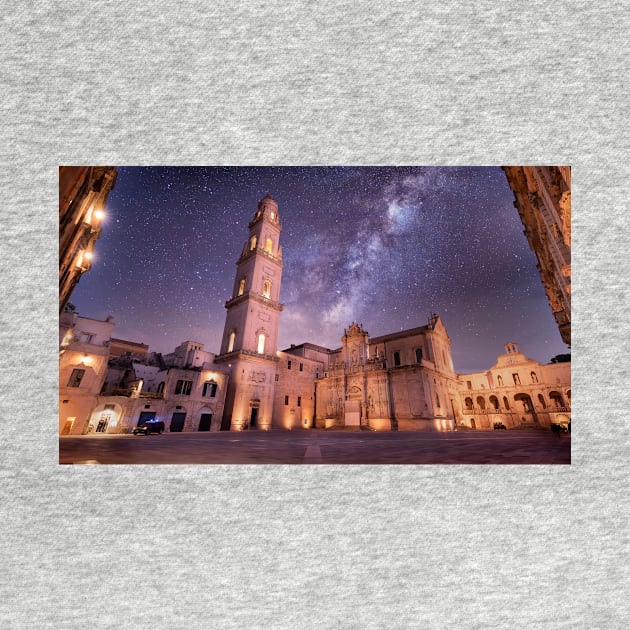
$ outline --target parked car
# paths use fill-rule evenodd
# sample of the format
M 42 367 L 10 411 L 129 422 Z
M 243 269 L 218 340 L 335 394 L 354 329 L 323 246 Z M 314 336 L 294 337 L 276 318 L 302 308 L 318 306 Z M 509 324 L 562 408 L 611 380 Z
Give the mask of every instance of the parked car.
M 569 431 L 568 427 L 565 425 L 555 423 L 551 423 L 551 431 L 557 434 L 558 435 L 563 432 L 565 433 Z
M 161 434 L 164 430 L 164 422 L 156 420 L 149 420 L 141 424 L 140 424 L 133 429 L 133 435 L 143 434 L 146 435 L 153 433 Z
M 506 426 L 501 422 L 495 422 L 493 426 L 494 430 L 506 430 Z

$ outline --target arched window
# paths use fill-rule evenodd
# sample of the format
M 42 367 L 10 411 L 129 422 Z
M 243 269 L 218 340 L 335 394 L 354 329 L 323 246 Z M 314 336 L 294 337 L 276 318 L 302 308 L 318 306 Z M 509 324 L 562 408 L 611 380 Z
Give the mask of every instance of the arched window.
M 544 398 L 542 394 L 538 394 L 538 399 L 543 409 L 545 409 L 546 408 L 546 404 Z
M 264 283 L 263 290 L 263 296 L 266 298 L 270 299 L 271 297 L 271 281 L 267 278 Z
M 395 366 L 399 366 L 401 365 L 400 354 L 399 352 L 394 352 L 393 359 L 394 357 L 394 364 Z
M 557 391 L 552 391 L 548 393 L 550 400 L 554 402 L 555 407 L 564 407 L 564 401 L 562 395 Z
M 532 371 L 530 375 L 531 377 L 532 383 L 538 383 L 538 379 L 536 373 Z
M 473 402 L 472 398 L 468 397 L 465 399 L 465 403 L 466 409 L 471 410 L 473 409 Z
M 243 295 L 245 287 L 246 279 L 244 278 L 242 278 L 239 283 L 238 296 L 239 296 Z
M 234 349 L 235 342 L 235 338 L 236 334 L 235 331 L 231 331 L 229 336 L 228 347 L 227 352 L 232 352 Z
M 264 252 L 271 254 L 272 252 L 273 242 L 271 238 L 267 238 L 265 242 Z
M 481 409 L 485 409 L 485 404 L 486 406 L 485 400 L 482 396 L 478 396 L 476 400 L 477 404 L 477 406 Z
M 265 344 L 265 335 L 264 333 L 260 333 L 258 337 L 258 343 L 257 352 L 260 354 L 264 354 Z
M 436 391 L 435 399 L 436 401 L 436 407 L 441 407 L 440 402 L 439 396 Z
M 504 408 L 507 410 L 511 410 L 510 409 L 509 403 L 507 397 L 504 396 L 503 399 Z
M 255 235 L 251 237 L 250 242 L 250 251 L 256 249 L 257 243 L 257 238 Z
M 273 222 L 275 219 L 275 213 L 276 212 L 272 211 L 270 213 L 270 218 Z
M 420 363 L 422 360 L 422 350 L 423 349 L 419 348 L 415 350 L 416 363 Z
M 492 406 L 495 410 L 498 410 L 499 408 L 499 402 L 496 396 L 492 395 L 491 397 L 490 395 L 489 401 Z
M 503 385 L 503 380 L 501 375 L 500 374 L 497 378 L 498 386 L 502 387 Z

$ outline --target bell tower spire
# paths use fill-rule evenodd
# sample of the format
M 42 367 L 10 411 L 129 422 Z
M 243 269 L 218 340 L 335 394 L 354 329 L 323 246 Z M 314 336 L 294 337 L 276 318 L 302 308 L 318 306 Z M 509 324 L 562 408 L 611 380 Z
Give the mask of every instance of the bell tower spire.
M 231 297 L 226 303 L 227 314 L 218 362 L 228 362 L 232 369 L 232 376 L 226 400 L 226 412 L 224 418 L 231 418 L 232 429 L 245 424 L 262 428 L 270 427 L 273 401 L 273 386 L 276 368 L 279 320 L 283 306 L 280 302 L 280 292 L 283 266 L 280 242 L 281 225 L 276 200 L 269 194 L 258 203 L 257 209 L 248 226 L 249 234 L 236 265 L 237 269 Z

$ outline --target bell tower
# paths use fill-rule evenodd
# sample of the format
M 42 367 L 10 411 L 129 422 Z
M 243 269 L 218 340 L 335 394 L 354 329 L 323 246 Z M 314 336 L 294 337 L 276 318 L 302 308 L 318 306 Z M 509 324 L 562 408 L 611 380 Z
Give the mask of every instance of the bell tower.
M 220 354 L 215 361 L 229 364 L 232 375 L 227 394 L 225 420 L 231 422 L 231 428 L 270 428 L 273 402 L 273 387 L 276 369 L 279 320 L 283 305 L 279 302 L 282 273 L 282 250 L 279 243 L 281 228 L 277 204 L 271 195 L 267 195 L 258 203 L 257 210 L 249 225 L 249 234 L 237 263 L 237 269 L 231 298 L 226 302 L 227 313 Z

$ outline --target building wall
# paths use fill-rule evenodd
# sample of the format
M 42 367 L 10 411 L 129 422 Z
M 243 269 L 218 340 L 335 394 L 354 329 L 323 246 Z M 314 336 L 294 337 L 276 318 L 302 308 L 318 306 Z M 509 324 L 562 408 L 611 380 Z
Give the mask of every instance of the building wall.
M 265 430 L 272 428 L 276 367 L 276 362 L 263 357 L 239 355 L 230 359 L 231 375 L 226 402 L 226 406 L 230 413 L 223 428 L 235 430 L 241 430 L 254 427 Z
M 315 376 L 324 371 L 324 365 L 322 361 L 305 357 L 304 354 L 316 355 L 316 352 L 308 351 L 294 354 L 290 351 L 278 352 L 278 361 L 275 379 L 273 411 L 273 428 L 286 429 L 308 429 L 314 427 L 315 407 L 316 402 L 315 391 Z
M 459 375 L 461 416 L 458 417 L 458 425 L 478 429 L 492 429 L 495 422 L 501 422 L 509 429 L 529 427 L 550 428 L 552 423 L 568 425 L 571 418 L 571 363 L 541 364 L 528 358 L 518 350 L 518 345 L 509 342 L 506 346 L 506 352 L 498 357 L 495 366 L 484 372 Z
M 114 394 L 111 390 L 96 398 L 89 415 L 90 423 L 84 427 L 83 433 L 130 433 L 137 424 L 142 413 L 154 413 L 156 418 L 164 422 L 166 432 L 199 432 L 202 414 L 212 414 L 210 431 L 220 431 L 222 422 L 229 375 L 225 369 L 212 363 L 205 364 L 200 368 L 184 368 L 172 367 L 167 370 L 160 370 L 154 366 L 145 366 L 134 362 L 132 372 L 129 378 L 129 384 L 137 383 L 142 376 L 153 375 L 149 386 L 140 388 L 129 387 L 124 396 Z M 97 431 L 99 422 L 105 413 L 110 416 L 106 431 Z M 208 386 L 204 397 L 204 383 L 217 383 L 216 391 L 212 397 L 212 388 Z M 174 414 L 186 414 L 180 429 L 179 422 L 174 422 Z M 160 382 L 164 382 L 163 392 L 150 391 L 159 388 Z M 178 389 L 178 381 L 183 382 Z M 190 383 L 189 389 L 184 383 Z M 115 409 L 106 409 L 113 405 Z
M 553 313 L 563 340 L 569 346 L 571 342 L 571 168 L 567 166 L 512 166 L 503 168 L 515 197 L 515 204 L 525 228 L 525 234 L 532 249 L 536 254 L 541 278 Z
M 59 270 L 59 302 L 60 314 L 64 311 L 72 292 L 79 281 L 82 274 L 89 270 L 95 242 L 101 234 L 101 224 L 107 196 L 115 184 L 117 172 L 113 166 L 61 166 L 59 170 L 59 229 L 60 233 L 59 248 L 60 261 Z
M 64 335 L 60 352 L 59 377 L 59 394 L 60 398 L 59 419 L 59 434 L 80 434 L 84 432 L 92 410 L 97 403 L 99 394 L 105 381 L 109 356 L 108 343 L 115 324 L 111 318 L 103 321 L 82 317 L 75 313 L 64 312 Z
M 118 339 L 112 338 L 109 343 L 110 349 L 110 357 L 128 357 L 146 359 L 148 356 L 149 347 L 145 344 Z

